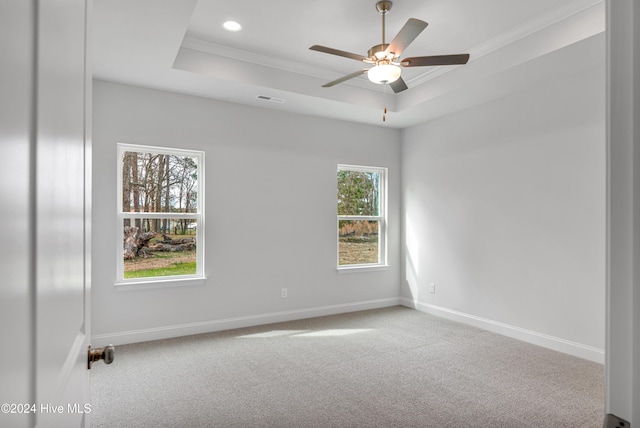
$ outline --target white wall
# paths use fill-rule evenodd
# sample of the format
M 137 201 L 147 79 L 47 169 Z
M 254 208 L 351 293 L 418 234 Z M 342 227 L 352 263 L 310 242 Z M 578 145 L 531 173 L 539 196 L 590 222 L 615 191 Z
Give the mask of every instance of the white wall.
M 124 343 L 353 310 L 397 304 L 400 274 L 399 157 L 399 131 L 242 106 L 183 95 L 100 81 L 94 81 L 93 161 L 93 326 L 94 344 Z M 118 142 L 204 150 L 206 158 L 206 283 L 202 286 L 123 291 L 114 286 L 116 255 L 116 146 Z M 389 167 L 389 270 L 379 272 L 338 274 L 336 268 L 336 167 L 338 163 Z M 288 299 L 281 298 L 280 289 L 288 287 Z
M 130 342 L 396 304 L 399 290 L 403 304 L 600 362 L 604 362 L 605 294 L 605 185 L 604 36 L 596 36 L 552 54 L 554 75 L 536 61 L 522 68 L 534 67 L 528 79 L 516 83 L 510 95 L 406 129 L 401 136 L 399 131 L 247 107 L 194 97 L 100 81 L 94 83 L 93 331 L 95 344 Z M 115 275 L 116 142 L 205 149 L 207 165 L 207 201 L 206 282 L 204 286 L 127 291 L 114 288 Z M 338 274 L 335 269 L 335 169 L 337 162 L 390 167 L 390 269 L 382 272 Z M 436 283 L 436 294 L 428 293 L 428 283 Z M 288 288 L 289 298 L 280 298 L 282 287 Z M 400 249 L 401 222 L 405 241 Z M 400 211 L 400 180 L 404 205 Z
M 0 65 L 0 91 L 3 95 L 0 100 L 0 144 L 7 159 L 12 159 L 0 168 L 0 194 L 7 203 L 0 204 L 0 222 L 12 225 L 3 232 L 5 241 L 11 244 L 0 247 L 0 266 L 2 270 L 2 285 L 0 289 L 0 335 L 5 351 L 0 359 L 0 403 L 27 403 L 35 400 L 35 389 L 36 375 L 32 365 L 36 330 L 34 323 L 35 318 L 34 295 L 35 261 L 33 257 L 34 224 L 35 220 L 31 179 L 36 176 L 32 172 L 35 168 L 32 152 L 36 145 L 33 130 L 36 123 L 33 89 L 33 75 L 37 72 L 34 53 L 36 49 L 34 35 L 37 27 L 33 2 L 15 1 L 3 3 L 0 30 L 0 49 L 5 57 Z M 23 414 L 3 415 L 4 422 L 18 428 L 34 426 L 35 415 Z
M 608 152 L 608 259 L 606 373 L 606 412 L 628 421 L 627 426 L 637 426 L 640 422 L 640 292 L 638 287 L 640 267 L 640 215 L 640 150 L 638 150 L 639 132 L 636 124 L 640 122 L 640 48 L 640 8 L 634 0 L 607 0 L 608 91 L 607 95 L 608 119 L 607 136 Z M 615 426 L 617 422 L 613 420 L 609 426 Z
M 598 35 L 552 55 L 557 74 L 540 75 L 521 82 L 511 95 L 410 128 L 403 132 L 402 151 L 403 214 L 405 239 L 403 251 L 404 265 L 401 293 L 405 303 L 427 311 L 604 363 L 605 291 L 605 71 L 604 36 Z M 435 294 L 429 293 L 429 283 L 435 283 Z M 541 66 L 534 62 L 527 67 Z

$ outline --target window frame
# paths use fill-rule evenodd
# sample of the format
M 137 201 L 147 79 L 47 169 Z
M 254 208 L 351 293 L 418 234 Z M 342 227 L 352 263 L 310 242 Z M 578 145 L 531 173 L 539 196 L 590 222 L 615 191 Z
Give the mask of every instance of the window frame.
M 387 251 L 387 244 L 388 240 L 387 233 L 387 211 L 388 171 L 388 167 L 380 167 L 346 164 L 338 164 L 336 172 L 336 192 L 337 190 L 337 172 L 342 171 L 367 172 L 376 173 L 380 174 L 380 179 L 378 193 L 378 216 L 364 215 L 337 215 L 336 230 L 336 258 L 337 272 L 342 273 L 364 271 L 386 270 L 388 266 Z M 340 257 L 339 222 L 344 220 L 359 221 L 378 221 L 378 263 L 367 263 L 340 265 Z M 336 212 L 337 210 L 337 198 L 336 200 Z
M 199 285 L 203 284 L 206 278 L 204 266 L 205 208 L 205 155 L 204 151 L 122 143 L 117 143 L 117 188 L 116 195 L 117 199 L 116 210 L 117 233 L 116 254 L 116 281 L 114 285 L 126 289 L 141 289 L 165 287 L 170 286 Z M 148 153 L 196 158 L 198 171 L 197 194 L 197 208 L 195 213 L 139 212 L 123 212 L 122 194 L 123 190 L 122 174 L 123 170 L 123 156 L 125 152 Z M 196 247 L 196 273 L 187 275 L 159 276 L 147 278 L 124 278 L 124 269 L 123 248 L 124 232 L 123 221 L 127 219 L 194 219 L 197 225 L 195 229 Z

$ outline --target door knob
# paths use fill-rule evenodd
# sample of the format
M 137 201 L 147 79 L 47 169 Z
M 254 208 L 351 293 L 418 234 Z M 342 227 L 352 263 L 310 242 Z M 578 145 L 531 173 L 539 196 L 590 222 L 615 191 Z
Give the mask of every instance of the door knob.
M 109 345 L 103 348 L 97 348 L 93 349 L 89 344 L 88 351 L 88 369 L 92 369 L 91 368 L 92 363 L 103 359 L 105 364 L 110 364 L 113 362 L 114 358 L 115 347 L 113 345 Z

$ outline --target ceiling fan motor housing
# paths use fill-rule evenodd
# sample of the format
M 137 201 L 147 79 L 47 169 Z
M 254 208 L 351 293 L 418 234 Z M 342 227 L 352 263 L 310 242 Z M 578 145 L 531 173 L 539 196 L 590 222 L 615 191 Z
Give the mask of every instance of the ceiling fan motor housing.
M 392 60 L 396 55 L 392 53 L 386 54 L 385 52 L 389 44 L 380 44 L 374 46 L 368 50 L 368 54 L 369 58 L 374 58 L 380 60 L 385 59 Z

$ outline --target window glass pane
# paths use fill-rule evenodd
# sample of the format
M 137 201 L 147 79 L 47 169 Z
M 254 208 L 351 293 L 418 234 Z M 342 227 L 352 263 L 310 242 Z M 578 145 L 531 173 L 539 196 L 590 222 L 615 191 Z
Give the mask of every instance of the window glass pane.
M 358 171 L 340 170 L 337 172 L 338 186 L 338 196 L 337 200 L 338 204 L 338 215 L 362 215 L 379 216 L 379 198 L 380 176 L 380 172 L 370 172 Z
M 122 157 L 122 202 L 123 212 L 159 212 L 192 213 L 198 211 L 198 158 L 194 157 L 131 151 L 124 151 Z
M 196 233 L 197 223 L 195 219 L 155 219 L 151 218 L 137 219 L 124 218 L 123 223 L 123 245 L 124 279 L 196 274 L 197 270 L 196 261 Z
M 378 237 L 379 225 L 379 221 L 368 221 L 360 220 L 356 221 L 348 220 L 340 220 L 338 223 L 338 265 L 361 264 L 379 263 L 379 242 Z

